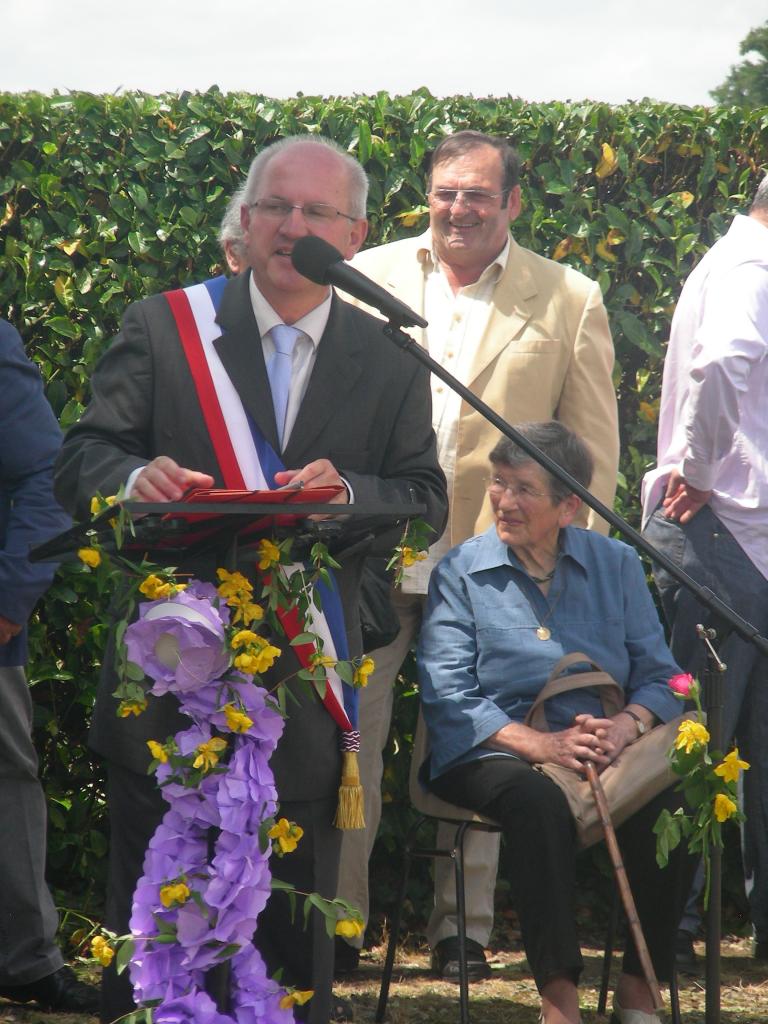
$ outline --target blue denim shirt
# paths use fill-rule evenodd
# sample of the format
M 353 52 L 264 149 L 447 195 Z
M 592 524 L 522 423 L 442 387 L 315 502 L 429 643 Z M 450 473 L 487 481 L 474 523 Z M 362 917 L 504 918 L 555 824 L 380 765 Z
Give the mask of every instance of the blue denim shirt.
M 458 763 L 499 754 L 479 744 L 510 722 L 522 722 L 557 661 L 565 654 L 581 650 L 625 689 L 626 701 L 643 705 L 664 722 L 680 713 L 680 704 L 666 685 L 670 677 L 680 672 L 667 646 L 659 618 L 646 583 L 641 562 L 632 548 L 618 541 L 572 526 L 561 530 L 561 555 L 547 596 L 533 583 L 510 548 L 499 539 L 493 526 L 449 552 L 433 572 L 417 656 L 422 703 L 432 747 L 430 775 L 436 777 Z M 548 701 L 547 717 L 551 730 L 567 729 L 576 713 L 602 714 L 597 693 L 583 689 Z M 549 640 L 538 639 L 536 629 L 543 624 L 552 632 Z

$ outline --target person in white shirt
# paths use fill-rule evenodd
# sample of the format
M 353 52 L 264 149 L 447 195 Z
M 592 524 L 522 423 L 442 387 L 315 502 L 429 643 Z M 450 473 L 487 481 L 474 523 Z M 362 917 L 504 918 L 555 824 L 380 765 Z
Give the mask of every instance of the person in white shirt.
M 711 248 L 688 278 L 675 311 L 663 374 L 656 467 L 643 480 L 644 532 L 648 540 L 765 634 L 768 629 L 768 262 L 768 176 L 760 183 L 748 216 L 736 215 L 726 235 Z M 752 765 L 744 777 L 745 834 L 744 853 L 756 957 L 768 960 L 768 714 L 767 665 L 754 646 L 733 635 L 728 636 L 695 597 L 664 570 L 654 566 L 654 573 L 671 630 L 671 650 L 683 669 L 696 673 L 703 667 L 704 656 L 694 628 L 700 622 L 719 629 L 719 654 L 725 663 L 724 742 L 727 747 L 736 734 L 741 755 Z M 694 967 L 692 938 L 699 926 L 694 894 L 681 923 L 678 945 L 679 967 Z
M 616 398 L 612 378 L 614 352 L 600 286 L 577 271 L 520 247 L 509 232 L 522 207 L 518 156 L 507 140 L 464 130 L 442 140 L 433 154 L 428 186 L 429 229 L 425 234 L 357 253 L 352 264 L 425 317 L 430 327 L 411 332 L 430 354 L 510 423 L 557 419 L 585 439 L 596 461 L 593 492 L 610 507 L 615 491 L 619 451 Z M 387 741 L 396 675 L 419 630 L 431 569 L 450 548 L 487 528 L 493 519 L 486 495 L 487 455 L 499 436 L 497 430 L 433 375 L 432 382 L 433 416 L 440 462 L 449 483 L 450 510 L 447 530 L 425 561 L 417 564 L 393 599 L 400 621 L 400 633 L 390 645 L 371 652 L 377 668 L 361 699 L 361 772 L 366 798 L 366 831 L 343 839 L 339 894 L 368 914 L 368 859 L 375 839 L 381 811 L 382 750 Z M 498 837 L 473 832 L 466 841 L 467 923 L 470 980 L 479 980 L 490 975 L 484 952 L 492 928 Z M 434 968 L 442 978 L 458 981 L 454 882 L 451 867 L 438 859 L 435 868 L 435 906 L 428 928 Z M 355 967 L 358 953 L 339 941 L 337 945 L 337 972 Z M 580 522 L 607 531 L 602 519 L 585 514 Z

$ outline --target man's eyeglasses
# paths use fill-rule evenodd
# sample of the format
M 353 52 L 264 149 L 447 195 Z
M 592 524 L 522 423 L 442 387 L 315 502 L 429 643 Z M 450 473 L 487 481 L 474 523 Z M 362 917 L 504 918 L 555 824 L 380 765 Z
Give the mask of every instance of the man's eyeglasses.
M 447 208 L 453 206 L 459 197 L 464 204 L 473 209 L 482 209 L 491 205 L 501 197 L 503 203 L 506 192 L 496 193 L 489 193 L 482 190 L 470 189 L 445 189 L 439 188 L 428 193 L 428 197 L 434 206 Z
M 550 493 L 538 491 L 526 485 L 509 483 L 497 476 L 493 476 L 487 479 L 487 489 L 490 495 L 498 497 L 505 493 L 509 494 L 512 498 L 522 502 L 551 497 Z
M 258 210 L 261 215 L 276 220 L 286 219 L 294 209 L 300 210 L 307 221 L 311 223 L 321 224 L 333 221 L 340 216 L 352 221 L 359 219 L 341 211 L 331 205 L 317 202 L 302 204 L 293 204 L 277 198 L 268 198 L 252 202 L 249 208 Z

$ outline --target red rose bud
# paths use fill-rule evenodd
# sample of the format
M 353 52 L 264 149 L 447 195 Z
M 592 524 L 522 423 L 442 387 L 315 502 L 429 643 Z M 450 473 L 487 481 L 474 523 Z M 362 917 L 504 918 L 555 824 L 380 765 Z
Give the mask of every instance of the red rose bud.
M 685 699 L 691 698 L 697 687 L 695 679 L 688 673 L 681 673 L 670 678 L 668 684 L 675 694 Z

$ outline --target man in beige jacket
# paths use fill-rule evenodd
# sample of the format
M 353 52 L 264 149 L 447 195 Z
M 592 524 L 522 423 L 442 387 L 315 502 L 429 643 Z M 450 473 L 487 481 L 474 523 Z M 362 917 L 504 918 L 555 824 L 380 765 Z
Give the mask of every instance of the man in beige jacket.
M 613 347 L 599 285 L 576 271 L 518 246 L 508 228 L 522 210 L 518 155 L 504 140 L 465 130 L 443 140 L 433 154 L 429 185 L 430 228 L 425 234 L 368 250 L 355 257 L 353 265 L 425 317 L 430 327 L 412 332 L 429 353 L 509 423 L 558 419 L 586 440 L 595 458 L 594 494 L 610 506 L 616 486 L 619 447 L 616 399 L 612 381 Z M 380 819 L 382 756 L 391 717 L 393 684 L 403 659 L 418 633 L 431 568 L 450 548 L 486 528 L 492 520 L 486 490 L 488 455 L 498 437 L 496 429 L 433 375 L 432 381 L 433 419 L 441 464 L 448 481 L 450 504 L 449 523 L 443 538 L 431 548 L 429 558 L 415 567 L 393 599 L 400 621 L 400 634 L 391 644 L 372 653 L 377 670 L 362 695 L 360 717 L 363 748 L 361 767 L 366 796 L 366 831 L 344 833 L 338 894 L 368 913 L 367 863 Z M 490 975 L 484 952 L 492 928 L 498 837 L 471 832 L 466 843 L 468 957 L 471 981 Z M 434 968 L 445 980 L 458 980 L 454 881 L 451 866 L 438 859 L 435 868 L 435 905 L 428 928 Z M 358 951 L 337 942 L 337 972 L 356 967 Z M 584 524 L 606 531 L 606 523 L 591 512 Z M 441 846 L 453 842 L 446 832 Z

